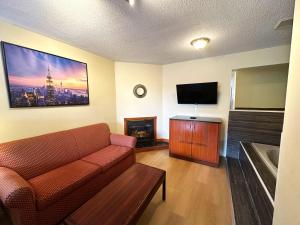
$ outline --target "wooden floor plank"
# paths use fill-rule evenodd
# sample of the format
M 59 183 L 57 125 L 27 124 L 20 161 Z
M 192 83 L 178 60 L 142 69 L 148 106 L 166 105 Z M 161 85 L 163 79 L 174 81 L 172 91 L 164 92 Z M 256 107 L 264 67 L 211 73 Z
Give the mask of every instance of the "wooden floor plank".
M 160 168 L 167 171 L 167 202 L 162 202 L 159 190 L 139 221 L 138 225 L 233 225 L 232 214 L 232 205 L 226 171 L 225 164 L 221 164 L 220 168 L 214 168 L 191 162 L 169 157 L 167 149 L 162 151 L 157 151 L 137 153 L 137 161 L 148 165 Z

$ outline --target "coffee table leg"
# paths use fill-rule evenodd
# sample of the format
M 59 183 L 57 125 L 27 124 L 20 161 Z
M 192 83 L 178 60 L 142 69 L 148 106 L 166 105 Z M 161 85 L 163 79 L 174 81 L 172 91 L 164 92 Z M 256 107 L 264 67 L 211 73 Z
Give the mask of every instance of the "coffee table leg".
M 166 199 L 166 177 L 164 177 L 162 188 L 162 200 L 165 201 Z

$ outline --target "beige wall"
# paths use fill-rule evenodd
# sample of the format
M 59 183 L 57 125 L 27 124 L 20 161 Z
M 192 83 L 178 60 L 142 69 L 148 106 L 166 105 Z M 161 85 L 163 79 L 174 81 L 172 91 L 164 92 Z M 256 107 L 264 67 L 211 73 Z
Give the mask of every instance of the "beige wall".
M 280 154 L 278 176 L 275 200 L 274 225 L 300 225 L 300 219 L 299 202 L 300 198 L 300 151 L 299 147 L 300 133 L 300 122 L 299 118 L 300 112 L 300 102 L 299 98 L 300 94 L 300 1 L 296 0 L 294 22 L 291 50 L 290 65 L 287 92 L 286 107 Z
M 284 108 L 285 106 L 286 91 L 288 74 L 288 64 L 281 64 L 279 65 L 267 66 L 251 68 L 236 70 L 236 81 L 235 104 L 235 108 L 275 108 Z
M 116 113 L 115 100 L 114 62 L 83 50 L 71 46 L 66 44 L 26 30 L 15 26 L 0 22 L 0 40 L 9 42 L 73 59 L 88 63 L 88 69 L 90 101 L 90 106 L 62 107 L 36 108 L 10 109 L 8 99 L 4 72 L 1 58 L 0 62 L 0 142 L 12 140 L 70 128 L 104 121 L 109 123 L 113 130 L 115 130 Z
M 227 123 L 230 104 L 230 79 L 233 68 L 234 69 L 253 67 L 267 65 L 286 63 L 289 61 L 289 56 L 290 46 L 279 46 L 276 47 L 227 55 L 190 61 L 171 64 L 163 66 L 163 137 L 168 139 L 168 134 L 169 118 L 175 115 L 191 115 L 206 116 L 219 117 L 223 119 L 222 145 L 223 153 L 224 154 L 226 143 Z M 177 104 L 176 89 L 176 84 L 185 83 L 211 82 L 214 81 L 219 81 L 219 97 L 217 105 L 201 105 L 200 104 L 195 114 L 194 109 L 194 105 L 181 105 Z
M 162 124 L 162 66 L 158 65 L 144 64 L 127 63 L 121 62 L 116 62 L 115 65 L 116 87 L 117 116 L 117 125 L 119 133 L 123 133 L 124 129 L 124 118 L 129 117 L 137 117 L 158 116 L 157 127 L 158 137 L 160 137 L 162 132 L 161 130 Z M 147 95 L 143 98 L 136 98 L 133 93 L 133 87 L 138 84 L 142 84 L 146 86 L 147 90 Z

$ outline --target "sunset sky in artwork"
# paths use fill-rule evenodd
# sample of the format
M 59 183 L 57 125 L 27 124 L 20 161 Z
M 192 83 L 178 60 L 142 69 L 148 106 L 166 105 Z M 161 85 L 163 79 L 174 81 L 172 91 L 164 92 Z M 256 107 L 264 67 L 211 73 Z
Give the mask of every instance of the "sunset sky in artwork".
M 5 43 L 4 47 L 6 59 L 7 69 L 10 86 L 39 87 L 45 86 L 46 81 L 46 77 L 48 74 L 48 66 L 53 79 L 55 87 L 60 87 L 62 81 L 63 88 L 70 89 L 74 89 L 87 90 L 87 71 L 86 64 L 72 60 L 52 55 L 29 49 Z

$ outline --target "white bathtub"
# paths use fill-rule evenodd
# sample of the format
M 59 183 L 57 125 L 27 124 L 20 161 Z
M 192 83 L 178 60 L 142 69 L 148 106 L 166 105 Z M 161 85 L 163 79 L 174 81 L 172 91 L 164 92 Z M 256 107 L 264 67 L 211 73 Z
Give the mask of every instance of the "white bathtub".
M 275 178 L 277 177 L 278 163 L 280 147 L 279 146 L 267 145 L 265 144 L 251 143 L 254 149 L 262 160 L 263 161 L 274 176 Z

